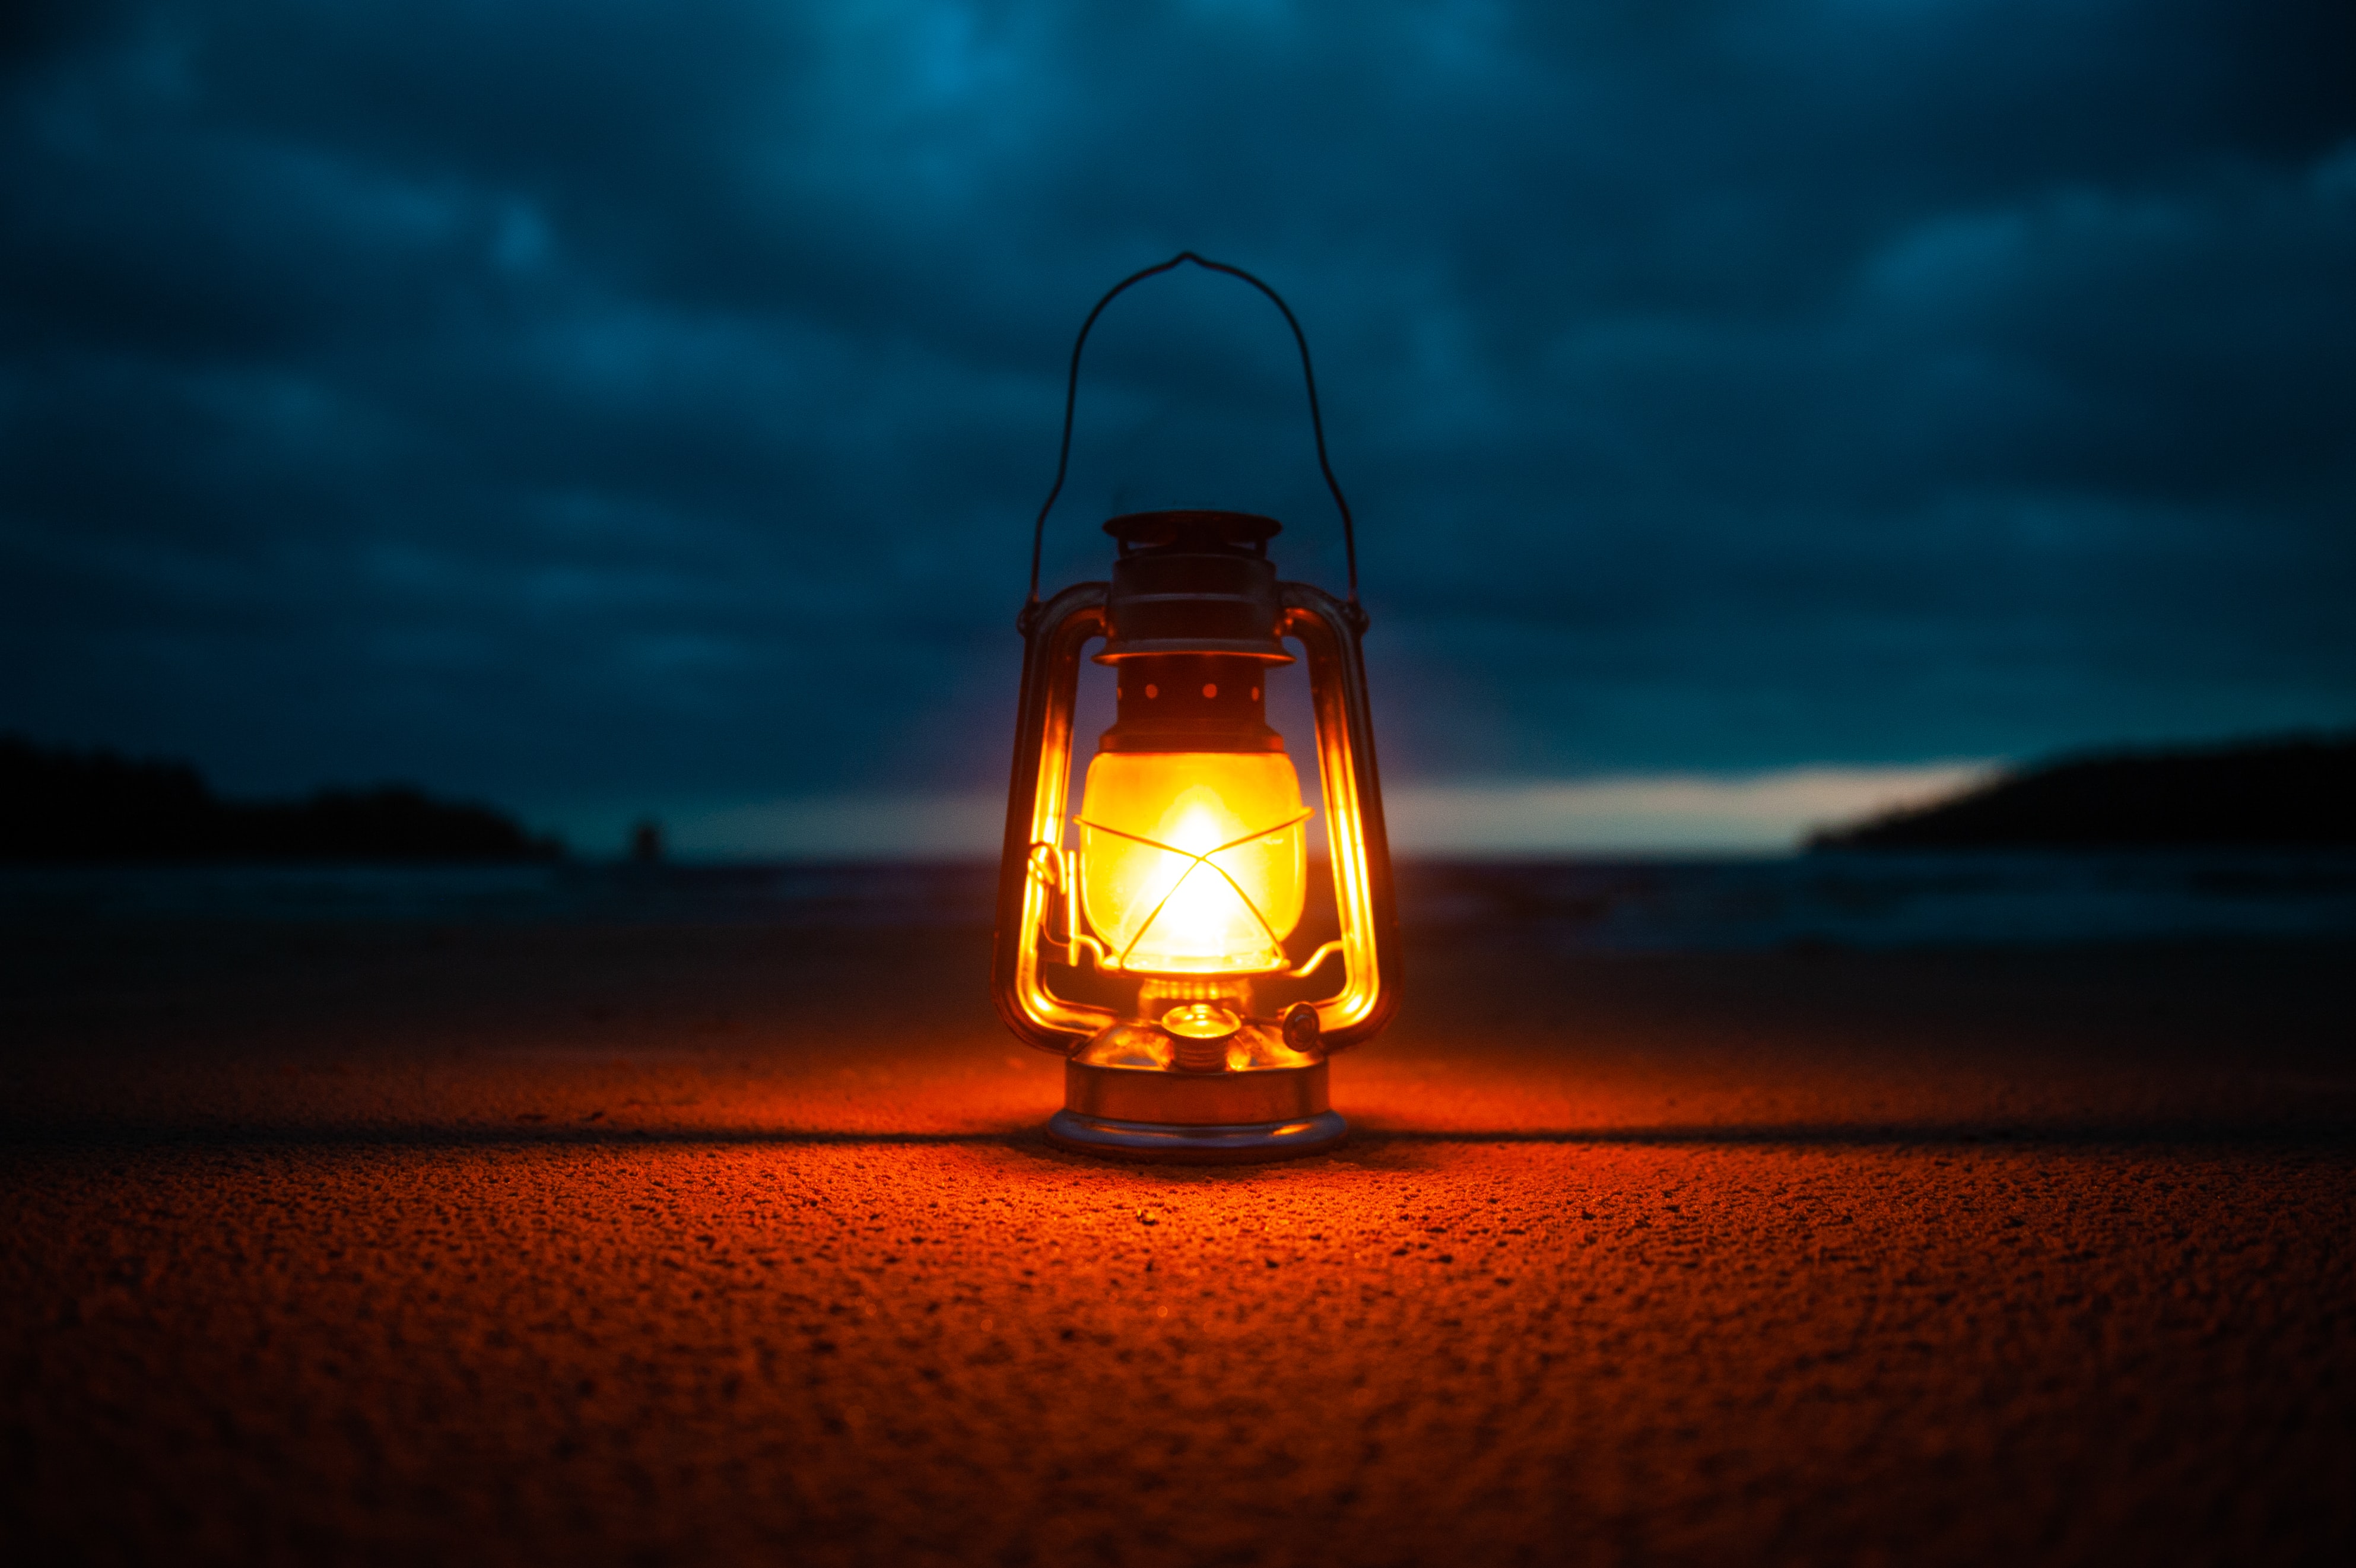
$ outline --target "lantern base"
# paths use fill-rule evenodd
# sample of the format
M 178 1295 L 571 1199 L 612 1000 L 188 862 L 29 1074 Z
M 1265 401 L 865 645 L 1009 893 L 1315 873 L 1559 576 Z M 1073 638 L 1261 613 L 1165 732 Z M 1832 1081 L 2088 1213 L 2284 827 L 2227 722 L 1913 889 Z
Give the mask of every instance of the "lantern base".
M 1049 1141 L 1060 1147 L 1099 1157 L 1145 1163 L 1188 1164 L 1236 1164 L 1274 1161 L 1319 1154 L 1337 1146 L 1347 1135 L 1347 1123 L 1329 1109 L 1298 1120 L 1227 1125 L 1199 1125 L 1117 1120 L 1066 1110 L 1057 1112 L 1045 1127 Z
M 1205 1069 L 1182 1065 L 1181 1042 L 1162 1026 L 1134 1021 L 1108 1026 L 1066 1061 L 1066 1106 L 1047 1124 L 1048 1139 L 1059 1146 L 1097 1156 L 1143 1162 L 1212 1164 L 1269 1161 L 1315 1154 L 1334 1146 L 1346 1135 L 1346 1123 L 1328 1107 L 1328 1065 L 1319 1051 L 1295 1049 L 1275 1026 L 1248 1023 L 1218 1045 L 1226 1065 Z

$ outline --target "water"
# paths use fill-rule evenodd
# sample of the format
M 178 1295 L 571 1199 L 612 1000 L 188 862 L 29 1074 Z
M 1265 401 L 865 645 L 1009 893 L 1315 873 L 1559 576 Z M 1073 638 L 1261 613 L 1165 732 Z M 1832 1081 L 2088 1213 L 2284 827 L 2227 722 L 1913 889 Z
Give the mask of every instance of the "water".
M 2356 937 L 2356 853 L 2168 852 L 2095 854 L 1832 854 L 1714 861 L 1591 861 L 1407 868 L 1402 876 L 1402 923 L 1434 928 L 1517 928 L 1562 949 L 1604 951 L 1750 950 L 1815 946 L 1906 948 L 2235 940 L 2340 940 Z
M 991 923 L 996 868 L 967 864 L 895 865 L 656 865 L 580 864 L 443 866 L 302 865 L 0 868 L 0 921 L 224 918 L 264 921 L 448 924 L 766 924 L 864 928 Z
M 1711 860 L 1605 859 L 1515 863 L 1407 863 L 1399 868 L 1401 921 L 1410 935 L 1507 929 L 1560 950 L 1601 951 L 1754 950 L 1820 945 L 1890 948 L 2212 940 L 2342 940 L 2356 938 L 2356 852 L 2100 854 L 1847 854 Z M 0 924 L 221 919 L 301 923 L 523 924 L 766 924 L 792 928 L 988 927 L 996 875 L 989 865 L 758 865 L 237 866 L 0 868 Z

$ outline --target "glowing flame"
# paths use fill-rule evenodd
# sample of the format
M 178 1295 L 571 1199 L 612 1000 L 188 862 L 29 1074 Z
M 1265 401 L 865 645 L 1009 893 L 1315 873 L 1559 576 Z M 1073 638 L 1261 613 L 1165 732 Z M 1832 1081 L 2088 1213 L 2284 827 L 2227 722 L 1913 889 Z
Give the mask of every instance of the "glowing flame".
M 1186 789 L 1174 801 L 1156 835 L 1162 843 L 1192 855 L 1205 855 L 1248 830 L 1207 785 L 1196 784 Z

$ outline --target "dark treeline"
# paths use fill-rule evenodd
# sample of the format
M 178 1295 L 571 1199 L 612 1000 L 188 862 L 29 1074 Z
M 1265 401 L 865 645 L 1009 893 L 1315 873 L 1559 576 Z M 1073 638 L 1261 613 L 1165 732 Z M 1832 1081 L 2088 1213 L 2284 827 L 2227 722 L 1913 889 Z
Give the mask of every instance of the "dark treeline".
M 2302 737 L 2209 748 L 2143 753 L 2123 752 L 2061 759 L 2007 776 L 1946 801 L 1890 814 L 1853 827 L 1813 834 L 1808 843 L 1814 849 L 2085 848 L 2348 845 L 2356 843 L 2356 735 L 2335 737 Z
M 272 860 L 429 862 L 546 860 L 562 855 L 561 843 L 530 835 L 513 819 L 485 806 L 436 801 L 411 786 L 389 786 L 363 790 L 327 789 L 301 801 L 235 801 L 218 799 L 194 768 L 180 762 L 126 759 L 103 751 L 82 753 L 40 749 L 21 737 L 0 736 L 0 861 L 25 863 Z

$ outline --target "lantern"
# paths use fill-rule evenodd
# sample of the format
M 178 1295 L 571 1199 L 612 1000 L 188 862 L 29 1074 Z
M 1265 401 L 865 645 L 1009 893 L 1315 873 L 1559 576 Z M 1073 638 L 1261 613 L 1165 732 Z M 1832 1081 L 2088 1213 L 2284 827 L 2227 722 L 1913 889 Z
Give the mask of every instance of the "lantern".
M 1090 312 L 1074 346 L 1058 476 L 1034 528 L 1031 591 L 1020 621 L 1026 650 L 996 914 L 992 992 L 1000 1015 L 1023 1041 L 1065 1058 L 1066 1104 L 1047 1126 L 1052 1142 L 1117 1158 L 1205 1163 L 1275 1159 L 1332 1147 L 1347 1131 L 1328 1102 L 1328 1058 L 1378 1033 L 1398 1005 L 1393 897 L 1365 677 L 1351 513 L 1327 462 L 1305 336 L 1280 296 L 1249 274 L 1186 253 L 1121 281 Z M 1081 350 L 1097 317 L 1125 288 L 1187 262 L 1243 279 L 1279 306 L 1300 347 L 1319 460 L 1343 520 L 1351 587 L 1346 600 L 1279 577 L 1267 549 L 1281 525 L 1269 518 L 1221 510 L 1166 510 L 1116 517 L 1103 525 L 1119 547 L 1108 581 L 1076 584 L 1043 602 L 1037 595 L 1041 539 L 1067 467 Z M 1293 662 L 1296 643 L 1307 666 L 1326 851 L 1323 868 L 1310 854 L 1312 817 L 1287 739 L 1267 724 L 1268 675 Z M 1117 721 L 1102 733 L 1071 802 L 1075 706 L 1084 652 L 1114 675 Z M 1301 935 L 1314 876 L 1331 876 L 1333 936 L 1312 944 Z

